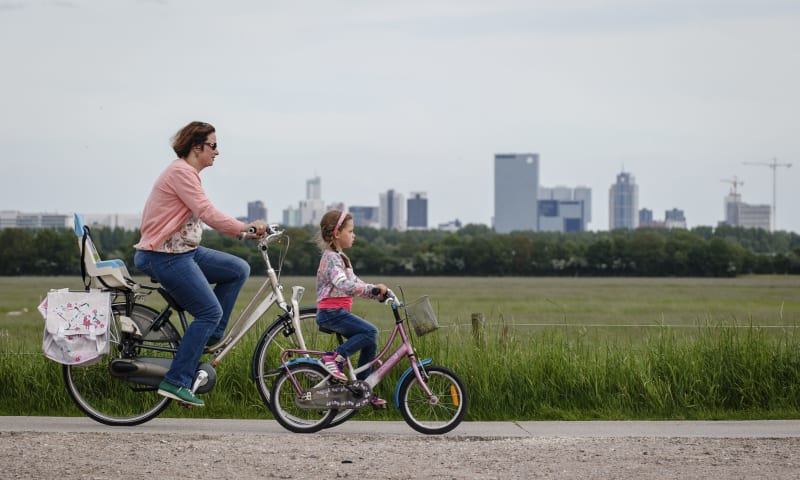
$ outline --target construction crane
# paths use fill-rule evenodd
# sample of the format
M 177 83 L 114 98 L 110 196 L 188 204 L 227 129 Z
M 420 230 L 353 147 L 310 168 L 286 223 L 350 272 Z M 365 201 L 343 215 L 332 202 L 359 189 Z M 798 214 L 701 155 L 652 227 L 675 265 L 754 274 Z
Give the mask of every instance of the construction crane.
M 776 225 L 776 175 L 777 167 L 784 167 L 789 168 L 793 165 L 790 163 L 781 163 L 777 162 L 777 159 L 773 158 L 772 162 L 743 162 L 744 165 L 751 165 L 766 166 L 771 168 L 773 172 L 773 184 L 772 188 L 773 192 L 771 223 L 771 231 L 775 231 Z
M 734 175 L 732 179 L 721 179 L 721 182 L 729 183 L 732 184 L 731 192 L 732 194 L 735 198 L 738 204 L 738 201 L 737 186 L 745 184 L 743 183 L 745 182 L 738 180 L 738 177 Z

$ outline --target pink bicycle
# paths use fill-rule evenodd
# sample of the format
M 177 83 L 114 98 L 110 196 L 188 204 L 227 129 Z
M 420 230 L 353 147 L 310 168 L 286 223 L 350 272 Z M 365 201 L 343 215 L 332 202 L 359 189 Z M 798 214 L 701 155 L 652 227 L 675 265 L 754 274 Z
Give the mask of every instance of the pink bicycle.
M 391 308 L 395 321 L 391 334 L 374 361 L 355 370 L 348 357 L 344 370 L 350 380 L 344 384 L 334 381 L 318 360 L 325 352 L 316 350 L 286 349 L 281 354 L 282 371 L 272 385 L 270 406 L 276 420 L 285 428 L 296 433 L 311 433 L 341 423 L 363 408 L 370 407 L 374 387 L 406 357 L 411 364 L 398 379 L 393 399 L 407 424 L 420 433 L 429 434 L 442 434 L 450 431 L 460 424 L 466 414 L 468 399 L 467 391 L 461 379 L 448 368 L 431 365 L 431 358 L 418 360 L 407 329 L 403 323 L 409 322 L 418 336 L 426 334 L 439 327 L 427 296 L 406 305 L 389 289 L 385 301 Z M 364 380 L 356 380 L 356 374 L 374 366 L 372 373 Z M 399 344 L 391 351 L 392 346 L 399 338 Z

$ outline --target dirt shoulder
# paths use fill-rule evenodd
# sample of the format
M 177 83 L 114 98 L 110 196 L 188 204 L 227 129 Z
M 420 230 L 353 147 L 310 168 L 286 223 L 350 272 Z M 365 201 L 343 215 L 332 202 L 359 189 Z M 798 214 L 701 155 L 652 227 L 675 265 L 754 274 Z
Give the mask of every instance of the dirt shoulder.
M 0 478 L 120 479 L 171 478 L 209 479 L 232 478 L 242 479 L 369 478 L 395 479 L 450 478 L 514 479 L 519 478 L 595 478 L 680 479 L 710 477 L 729 479 L 770 479 L 797 478 L 800 473 L 800 462 L 796 459 L 800 438 L 580 438 L 558 437 L 492 438 L 327 433 L 308 435 L 137 433 L 129 429 L 110 432 L 0 432 Z

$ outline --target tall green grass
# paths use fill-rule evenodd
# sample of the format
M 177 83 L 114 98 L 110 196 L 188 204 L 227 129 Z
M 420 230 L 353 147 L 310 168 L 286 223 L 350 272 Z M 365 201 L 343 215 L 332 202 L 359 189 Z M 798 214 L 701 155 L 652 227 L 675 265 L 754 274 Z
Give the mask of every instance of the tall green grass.
M 637 346 L 625 342 L 596 344 L 579 335 L 570 335 L 558 330 L 547 331 L 521 340 L 495 341 L 482 348 L 474 345 L 467 348 L 451 334 L 439 342 L 440 352 L 447 352 L 447 362 L 467 380 L 472 397 L 471 416 L 475 419 L 509 420 L 530 419 L 710 419 L 733 418 L 796 418 L 800 412 L 800 350 L 796 335 L 774 336 L 756 327 L 741 327 L 728 325 L 699 326 L 692 339 L 665 327 L 652 332 Z
M 426 293 L 431 294 L 442 329 L 415 341 L 421 357 L 432 357 L 435 364 L 450 368 L 463 378 L 470 395 L 468 420 L 800 418 L 800 341 L 797 330 L 800 308 L 799 280 L 793 277 L 751 277 L 740 279 L 555 279 L 392 279 L 404 285 L 409 300 Z M 33 315 L 8 316 L 4 313 L 33 307 L 46 288 L 40 280 L 26 278 L 8 282 L 0 277 L 0 284 L 15 294 L 13 298 L 0 291 L 0 415 L 80 415 L 64 391 L 60 366 L 45 359 L 40 350 L 42 321 Z M 218 386 L 205 396 L 207 408 L 190 410 L 171 407 L 164 416 L 223 418 L 271 418 L 250 378 L 250 360 L 260 332 L 253 332 L 218 366 Z M 356 300 L 356 311 L 378 325 L 384 338 L 392 324 L 387 307 L 376 303 Z M 477 312 L 486 314 L 486 327 L 482 339 L 473 338 L 470 315 Z M 399 370 L 377 387 L 380 394 L 391 399 Z M 399 414 L 391 408 L 388 413 L 363 412 L 359 418 L 400 420 Z M 286 284 L 301 283 L 313 292 L 313 279 L 287 279 Z M 257 286 L 254 278 L 240 298 L 243 303 Z M 67 286 L 65 279 L 48 279 L 44 285 Z

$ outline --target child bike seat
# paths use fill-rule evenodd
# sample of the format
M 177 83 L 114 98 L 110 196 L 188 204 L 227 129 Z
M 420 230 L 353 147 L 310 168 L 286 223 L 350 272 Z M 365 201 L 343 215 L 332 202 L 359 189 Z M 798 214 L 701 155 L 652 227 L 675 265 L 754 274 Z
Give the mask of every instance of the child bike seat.
M 102 260 L 92 240 L 89 227 L 85 225 L 82 215 L 75 213 L 74 218 L 75 233 L 78 238 L 79 250 L 81 254 L 81 267 L 84 274 L 84 282 L 86 276 L 94 278 L 97 287 L 104 288 L 131 290 L 137 287 L 126 267 L 124 261 L 120 259 Z

